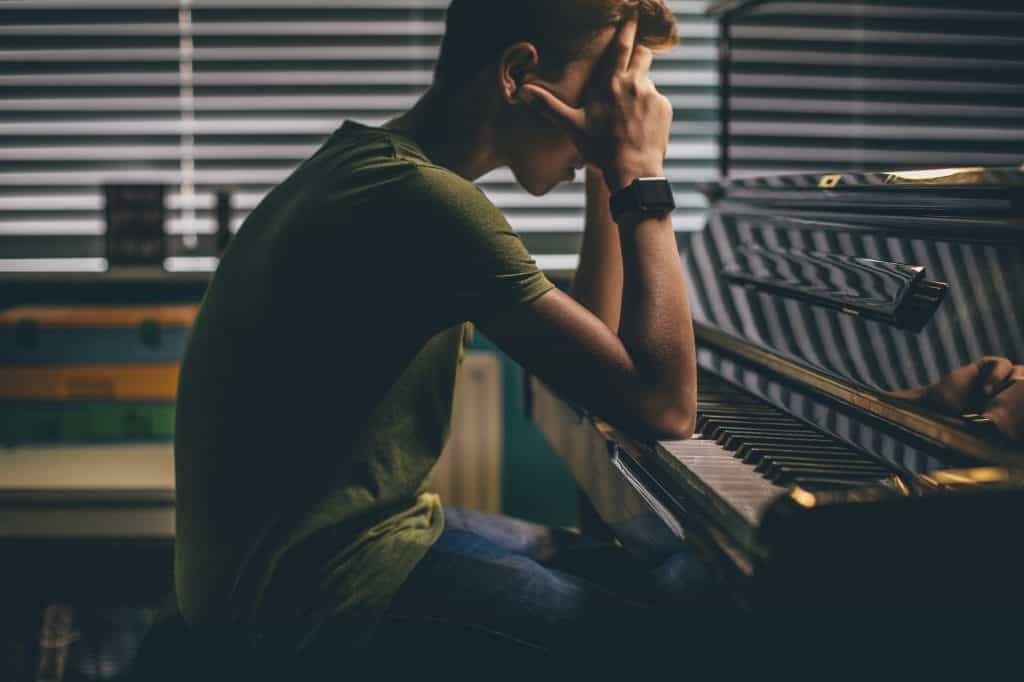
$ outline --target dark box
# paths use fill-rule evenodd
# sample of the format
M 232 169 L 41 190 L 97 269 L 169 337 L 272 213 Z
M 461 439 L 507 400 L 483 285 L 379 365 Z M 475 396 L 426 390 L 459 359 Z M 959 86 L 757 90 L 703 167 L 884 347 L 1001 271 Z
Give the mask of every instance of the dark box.
M 165 190 L 164 185 L 148 185 L 135 184 L 131 185 L 105 185 L 106 247 L 106 256 L 110 267 L 122 265 L 154 265 L 162 267 L 166 255 L 165 232 L 164 226 L 166 214 L 164 202 Z

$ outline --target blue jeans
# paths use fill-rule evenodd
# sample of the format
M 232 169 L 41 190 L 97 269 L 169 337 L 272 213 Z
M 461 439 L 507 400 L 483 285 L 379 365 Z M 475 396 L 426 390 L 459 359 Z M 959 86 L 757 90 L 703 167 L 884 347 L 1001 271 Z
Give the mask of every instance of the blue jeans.
M 671 631 L 676 639 L 687 626 L 701 627 L 734 611 L 720 584 L 696 557 L 684 551 L 659 564 L 642 563 L 617 546 L 593 540 L 568 531 L 552 529 L 499 515 L 445 508 L 445 530 L 402 586 L 365 656 L 363 668 L 374 675 L 396 655 L 441 657 L 449 662 L 440 668 L 450 675 L 455 660 L 468 671 L 481 664 L 501 667 L 513 677 L 507 666 L 523 665 L 525 675 L 536 666 L 565 662 L 578 672 L 581 659 L 601 666 L 636 655 L 641 647 L 654 644 L 651 635 Z
M 251 682 L 291 680 L 394 680 L 429 679 L 533 682 L 550 679 L 634 679 L 640 660 L 648 669 L 660 661 L 677 665 L 681 655 L 689 664 L 700 651 L 711 649 L 702 642 L 736 641 L 733 625 L 739 618 L 717 581 L 691 553 L 683 551 L 658 564 L 640 562 L 615 545 L 497 515 L 446 508 L 444 532 L 404 583 L 363 655 L 359 675 L 350 659 L 336 663 L 337 635 L 326 627 L 303 655 L 284 658 L 271 647 L 249 647 L 191 633 L 179 613 L 156 625 L 148 634 L 130 679 L 148 682 L 188 680 L 245 680 Z M 717 622 L 731 629 L 709 627 Z

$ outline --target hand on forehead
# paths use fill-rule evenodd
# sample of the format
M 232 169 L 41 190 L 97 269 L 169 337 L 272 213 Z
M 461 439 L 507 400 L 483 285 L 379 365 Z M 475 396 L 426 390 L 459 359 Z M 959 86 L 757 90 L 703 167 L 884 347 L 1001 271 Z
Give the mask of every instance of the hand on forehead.
M 616 71 L 623 72 L 628 70 L 635 49 L 637 45 L 638 13 L 635 8 L 629 10 L 618 26 L 616 32 L 603 55 L 602 62 L 607 76 Z
M 526 82 L 542 87 L 572 107 L 582 106 L 591 98 L 590 91 L 595 88 L 607 87 L 613 75 L 627 70 L 634 60 L 634 53 L 638 50 L 645 52 L 645 60 L 649 63 L 650 50 L 637 43 L 637 13 L 633 9 L 620 23 L 601 32 L 595 38 L 595 49 L 588 55 L 568 65 L 562 78 L 557 82 L 550 82 L 538 77 L 528 78 Z
M 608 29 L 608 35 L 600 35 L 598 41 L 607 41 L 600 53 L 600 57 L 595 66 L 584 88 L 582 98 L 584 102 L 587 98 L 587 94 L 592 88 L 606 86 L 614 74 L 628 71 L 634 59 L 634 55 L 638 48 L 646 52 L 650 52 L 638 43 L 638 14 L 634 8 L 625 15 L 620 23 L 613 28 Z

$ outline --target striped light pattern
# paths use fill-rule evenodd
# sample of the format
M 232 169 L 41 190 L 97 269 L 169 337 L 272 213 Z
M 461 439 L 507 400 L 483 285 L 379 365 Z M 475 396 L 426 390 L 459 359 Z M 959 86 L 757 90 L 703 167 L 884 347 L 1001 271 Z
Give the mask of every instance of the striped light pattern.
M 728 173 L 735 178 L 781 172 L 806 172 L 964 166 L 1018 166 L 1024 158 L 1024 3 L 1004 0 L 765 0 L 737 13 L 731 23 L 731 52 L 728 93 Z
M 156 182 L 168 185 L 169 270 L 212 270 L 214 266 L 215 190 L 225 187 L 232 189 L 235 229 L 271 187 L 282 180 L 346 118 L 377 126 L 409 107 L 429 84 L 442 35 L 446 0 L 8 0 L 0 10 L 0 272 L 104 270 L 102 184 L 114 182 Z M 678 195 L 677 230 L 700 229 L 706 204 L 694 184 L 715 179 L 717 171 L 717 21 L 704 16 L 705 0 L 669 1 L 679 20 L 683 45 L 655 61 L 653 79 L 677 110 L 666 167 Z M 482 177 L 480 185 L 509 218 L 543 268 L 573 270 L 583 225 L 583 178 L 538 199 L 525 194 L 506 169 Z
M 810 393 L 802 392 L 761 372 L 755 370 L 745 363 L 738 362 L 709 348 L 698 350 L 698 362 L 705 367 L 743 387 L 789 413 L 816 425 L 823 430 L 845 442 L 852 444 L 902 468 L 918 474 L 924 474 L 949 466 L 920 447 L 900 440 L 841 410 Z
M 1020 307 L 1012 298 L 1024 288 L 1021 248 L 1004 244 L 976 244 L 904 237 L 892 234 L 864 234 L 837 212 L 827 215 L 827 228 L 810 228 L 808 221 L 768 217 L 765 212 L 748 215 L 713 215 L 707 230 L 687 247 L 684 265 L 691 288 L 694 318 L 792 358 L 797 358 L 842 379 L 889 391 L 923 386 L 986 355 L 1016 358 L 1024 351 L 1024 321 Z M 808 252 L 854 254 L 886 262 L 910 263 L 926 267 L 930 276 L 949 284 L 949 294 L 922 334 L 779 296 L 727 284 L 720 275 L 733 262 L 735 243 L 770 249 L 788 248 Z M 850 273 L 823 269 L 823 287 L 852 291 L 867 287 L 868 276 L 857 282 Z M 942 219 L 922 215 L 921 221 Z

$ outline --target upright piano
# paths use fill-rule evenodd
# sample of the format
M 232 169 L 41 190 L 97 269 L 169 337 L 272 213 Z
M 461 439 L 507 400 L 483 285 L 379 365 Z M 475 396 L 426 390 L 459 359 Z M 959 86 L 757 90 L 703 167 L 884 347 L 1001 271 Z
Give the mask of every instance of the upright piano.
M 748 607 L 810 606 L 981 609 L 1024 607 L 1024 542 L 1017 526 L 1024 515 L 1024 177 L 1023 154 L 1014 163 L 888 170 L 847 167 L 783 173 L 729 172 L 729 106 L 723 103 L 724 179 L 704 187 L 710 206 L 706 227 L 680 241 L 698 348 L 698 430 L 689 440 L 665 442 L 623 431 L 532 378 L 531 415 L 572 474 L 590 506 L 628 550 L 653 562 L 694 546 L 719 573 L 737 601 Z M 727 23 L 740 3 L 732 2 L 722 12 Z

